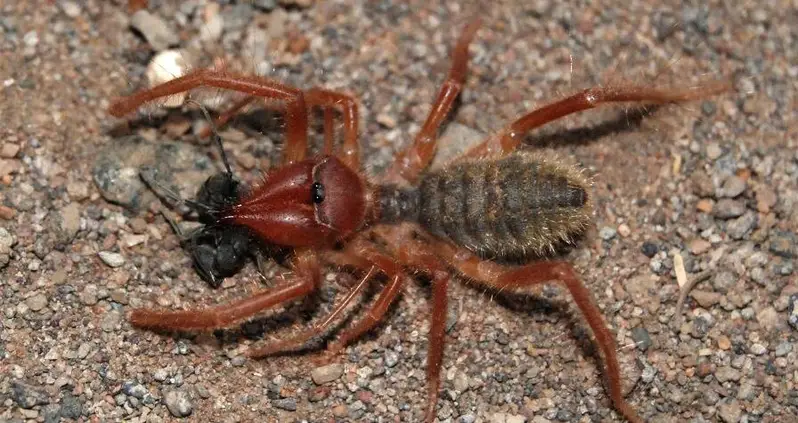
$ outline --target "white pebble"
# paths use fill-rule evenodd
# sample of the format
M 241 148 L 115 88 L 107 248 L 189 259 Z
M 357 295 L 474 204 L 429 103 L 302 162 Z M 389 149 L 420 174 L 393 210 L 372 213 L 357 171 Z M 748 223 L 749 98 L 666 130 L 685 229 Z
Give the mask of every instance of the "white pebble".
M 185 58 L 185 51 L 171 49 L 163 51 L 154 56 L 147 68 L 146 75 L 150 87 L 158 85 L 180 77 L 186 74 L 189 66 Z M 187 93 L 183 92 L 168 97 L 160 104 L 165 107 L 180 107 L 185 100 Z

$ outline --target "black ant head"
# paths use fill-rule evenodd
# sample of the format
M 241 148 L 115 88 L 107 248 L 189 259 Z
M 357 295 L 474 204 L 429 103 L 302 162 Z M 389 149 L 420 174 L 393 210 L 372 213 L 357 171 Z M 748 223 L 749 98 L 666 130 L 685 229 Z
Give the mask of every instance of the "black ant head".
M 209 177 L 204 183 L 199 190 L 194 201 L 195 205 L 191 206 L 199 213 L 199 221 L 207 225 L 216 223 L 218 212 L 231 206 L 237 202 L 240 196 L 241 183 L 230 173 L 226 172 L 222 172 Z

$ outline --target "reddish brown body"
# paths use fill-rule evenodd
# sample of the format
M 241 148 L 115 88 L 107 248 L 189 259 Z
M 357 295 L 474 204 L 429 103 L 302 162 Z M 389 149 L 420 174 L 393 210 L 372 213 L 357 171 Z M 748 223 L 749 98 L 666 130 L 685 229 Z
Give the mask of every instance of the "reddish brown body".
M 285 162 L 251 190 L 239 190 L 229 173 L 205 184 L 222 188 L 205 191 L 200 197 L 213 199 L 218 208 L 197 204 L 198 211 L 206 214 L 214 243 L 225 239 L 230 253 L 199 257 L 217 267 L 229 267 L 221 257 L 235 256 L 243 244 L 236 228 L 243 228 L 263 242 L 294 248 L 293 275 L 277 286 L 236 302 L 203 309 L 176 311 L 137 309 L 130 314 L 132 324 L 143 327 L 177 330 L 206 330 L 234 325 L 267 308 L 303 296 L 319 288 L 323 263 L 347 268 L 364 275 L 328 316 L 300 334 L 249 351 L 253 358 L 300 347 L 315 335 L 323 334 L 376 273 L 383 273 L 389 279 L 365 317 L 343 333 L 328 347 L 331 355 L 374 327 L 400 293 L 408 277 L 405 269 L 424 272 L 432 279 L 432 284 L 425 421 L 433 422 L 440 383 L 449 282 L 453 271 L 484 287 L 496 290 L 520 290 L 540 283 L 557 282 L 566 287 L 593 332 L 604 364 L 608 393 L 616 410 L 631 422 L 643 422 L 623 396 L 615 343 L 598 307 L 570 264 L 559 261 L 528 261 L 567 241 L 586 226 L 589 214 L 588 182 L 573 170 L 532 155 L 514 152 L 526 132 L 566 115 L 613 102 L 667 103 L 694 100 L 727 90 L 727 82 L 682 89 L 629 86 L 591 88 L 524 115 L 464 155 L 463 159 L 437 172 L 426 172 L 435 152 L 436 134 L 465 82 L 469 45 L 479 25 L 475 22 L 466 27 L 454 50 L 452 67 L 424 125 L 411 146 L 399 154 L 394 163 L 377 183 L 368 183 L 360 170 L 357 135 L 358 117 L 356 102 L 346 95 L 321 89 L 302 91 L 266 79 L 211 70 L 198 71 L 114 102 L 109 110 L 119 116 L 157 99 L 196 88 L 213 87 L 239 91 L 250 95 L 217 120 L 222 124 L 241 108 L 260 98 L 285 102 L 286 120 Z M 307 159 L 308 108 L 324 109 L 325 143 L 322 156 Z M 341 110 L 344 126 L 342 147 L 334 147 L 333 109 Z M 508 256 L 525 263 L 513 266 L 489 260 Z M 483 228 L 476 233 L 469 225 Z
M 367 185 L 363 178 L 335 157 L 327 156 L 287 165 L 269 174 L 265 180 L 244 196 L 234 205 L 220 214 L 218 222 L 246 226 L 261 238 L 277 245 L 292 247 L 331 247 L 338 241 L 345 239 L 363 226 L 368 210 L 372 208 L 371 199 Z M 313 201 L 314 185 L 323 187 L 324 197 L 322 201 Z

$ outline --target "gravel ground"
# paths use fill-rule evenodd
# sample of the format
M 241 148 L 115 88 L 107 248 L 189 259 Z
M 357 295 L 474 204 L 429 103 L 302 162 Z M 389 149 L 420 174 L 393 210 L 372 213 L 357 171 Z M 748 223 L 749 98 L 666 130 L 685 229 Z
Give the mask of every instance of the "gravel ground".
M 262 285 L 252 265 L 215 291 L 199 279 L 159 210 L 164 207 L 136 179 L 139 166 L 152 166 L 164 181 L 189 196 L 216 164 L 194 134 L 206 124 L 199 115 L 153 108 L 127 122 L 107 115 L 109 99 L 144 86 L 146 65 L 157 51 L 176 46 L 195 67 L 219 63 L 303 87 L 319 85 L 352 93 L 361 101 L 362 142 L 368 166 L 376 175 L 417 131 L 449 65 L 448 53 L 461 26 L 476 12 L 486 21 L 471 49 L 471 72 L 460 105 L 444 135 L 443 156 L 527 110 L 592 83 L 625 80 L 686 86 L 725 75 L 733 77 L 734 92 L 694 104 L 662 108 L 641 121 L 636 109 L 607 108 L 567 118 L 530 137 L 528 148 L 544 148 L 584 167 L 595 178 L 595 225 L 567 258 L 575 262 L 616 334 L 633 404 L 648 421 L 798 422 L 798 283 L 794 267 L 798 253 L 798 133 L 795 126 L 798 42 L 796 2 L 788 1 L 656 5 L 647 0 L 588 2 L 568 7 L 549 0 L 505 2 L 367 1 L 152 1 L 148 12 L 132 13 L 121 0 L 0 2 L 0 117 L 0 421 L 162 421 L 183 417 L 198 421 L 419 421 L 424 400 L 428 286 L 410 285 L 379 331 L 354 344 L 325 368 L 313 364 L 320 348 L 258 361 L 246 360 L 241 353 L 260 338 L 281 337 L 327 310 L 342 290 L 332 282 L 313 300 L 281 309 L 239 329 L 215 333 L 173 336 L 136 330 L 125 321 L 125 311 L 138 306 L 181 308 L 238 298 Z M 453 288 L 439 420 L 457 422 L 620 421 L 608 404 L 586 330 L 565 293 L 553 288 L 536 297 L 500 297 L 459 285 Z M 278 115 L 262 112 L 236 122 L 222 132 L 237 170 L 248 180 L 278 158 L 282 145 Z M 682 313 L 676 312 L 681 283 L 687 295 Z M 347 274 L 329 274 L 328 281 L 349 281 Z M 266 279 L 285 271 L 273 264 Z M 204 100 L 225 99 L 215 92 Z

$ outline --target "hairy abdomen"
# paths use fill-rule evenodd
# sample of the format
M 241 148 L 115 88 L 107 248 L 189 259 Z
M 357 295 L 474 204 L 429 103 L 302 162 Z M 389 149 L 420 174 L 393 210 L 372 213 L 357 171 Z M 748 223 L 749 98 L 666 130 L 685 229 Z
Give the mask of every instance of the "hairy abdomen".
M 464 247 L 484 257 L 491 258 L 519 259 L 553 252 L 558 245 L 571 242 L 573 236 L 584 230 L 590 219 L 590 204 L 587 192 L 590 183 L 579 171 L 533 153 L 519 152 L 501 158 L 458 162 L 424 176 L 417 189 L 417 215 L 413 217 L 430 233 Z

